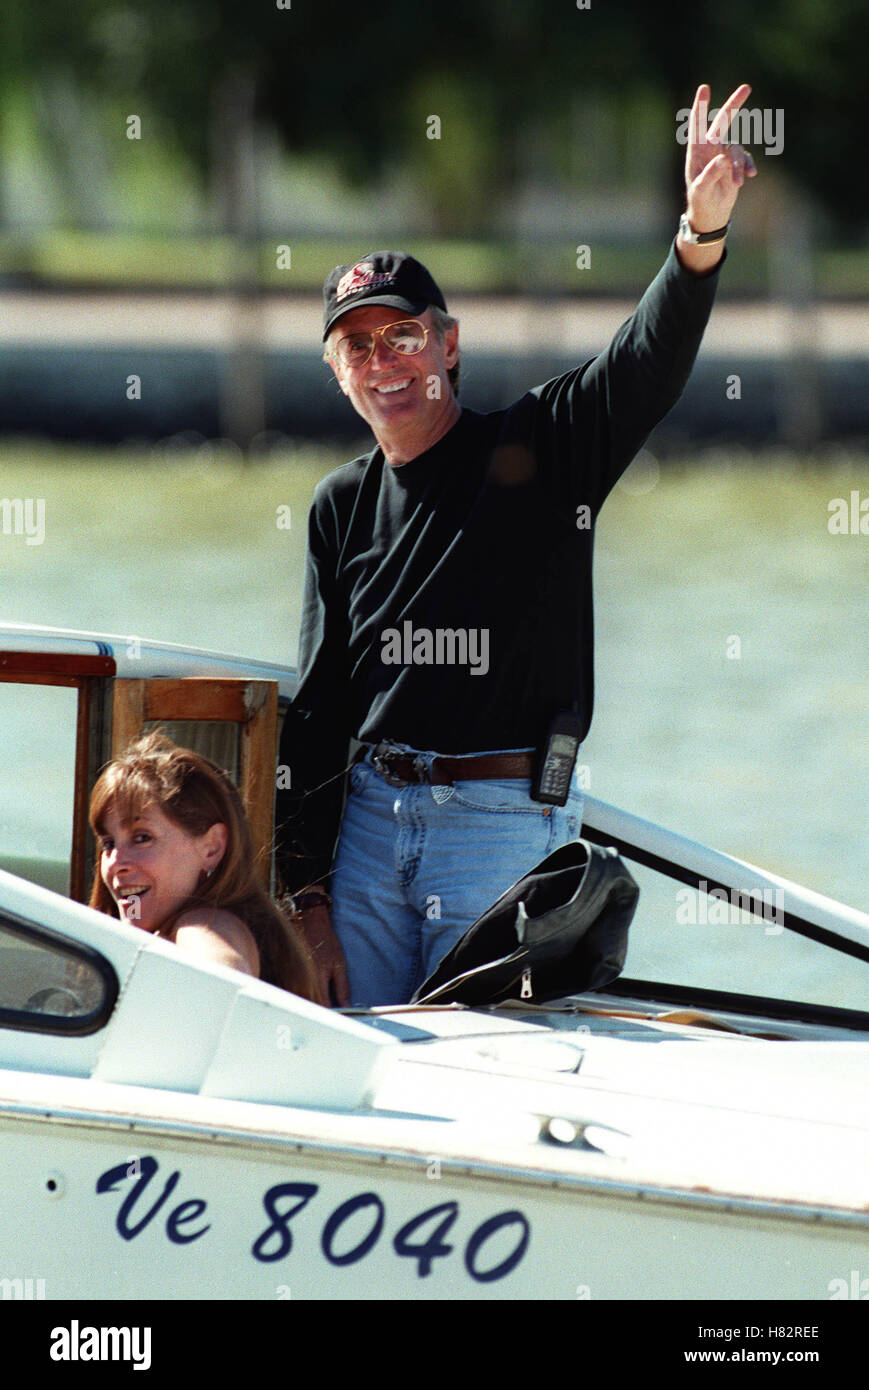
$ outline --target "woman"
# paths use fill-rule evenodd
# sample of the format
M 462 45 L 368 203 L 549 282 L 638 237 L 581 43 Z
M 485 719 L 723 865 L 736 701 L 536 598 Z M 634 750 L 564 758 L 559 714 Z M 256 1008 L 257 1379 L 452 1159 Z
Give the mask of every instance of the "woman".
M 206 960 L 231 966 L 317 1002 L 321 1002 L 310 960 L 291 923 L 280 912 L 256 877 L 251 833 L 239 794 L 228 775 L 212 761 L 178 746 L 161 734 L 153 733 L 135 741 L 123 755 L 105 766 L 91 794 L 90 821 L 100 851 L 89 905 L 161 937 Z

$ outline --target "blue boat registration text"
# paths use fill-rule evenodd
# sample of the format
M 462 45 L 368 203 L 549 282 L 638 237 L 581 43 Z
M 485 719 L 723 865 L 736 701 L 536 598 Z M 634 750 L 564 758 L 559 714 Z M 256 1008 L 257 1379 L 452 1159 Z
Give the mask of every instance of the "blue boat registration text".
M 376 1191 L 362 1192 L 325 1211 L 319 1184 L 310 1182 L 284 1182 L 270 1186 L 261 1197 L 266 1221 L 252 1239 L 251 1254 L 259 1262 L 269 1264 L 287 1259 L 294 1247 L 293 1219 L 308 1205 L 321 1207 L 320 1248 L 325 1259 L 334 1266 L 349 1266 L 365 1258 L 379 1244 L 389 1221 L 384 1200 Z M 212 1227 L 205 1219 L 208 1202 L 198 1197 L 166 1207 L 182 1176 L 178 1169 L 171 1173 L 160 1192 L 152 1185 L 147 1204 L 145 1191 L 158 1175 L 158 1161 L 149 1155 L 105 1170 L 96 1181 L 96 1193 L 114 1192 L 125 1179 L 136 1179 L 118 1209 L 115 1224 L 123 1240 L 132 1240 L 162 1212 L 167 1240 L 181 1246 L 202 1239 Z M 530 1238 L 530 1223 L 522 1212 L 514 1209 L 497 1213 L 477 1226 L 463 1246 L 464 1267 L 472 1279 L 485 1284 L 509 1275 L 525 1256 Z M 459 1201 L 451 1200 L 424 1208 L 400 1226 L 392 1238 L 392 1249 L 420 1279 L 430 1275 L 436 1261 L 453 1255 L 457 1247 L 446 1238 L 459 1217 Z M 499 1258 L 494 1262 L 490 1242 L 500 1235 L 496 1248 Z M 353 1234 L 343 1229 L 354 1218 Z

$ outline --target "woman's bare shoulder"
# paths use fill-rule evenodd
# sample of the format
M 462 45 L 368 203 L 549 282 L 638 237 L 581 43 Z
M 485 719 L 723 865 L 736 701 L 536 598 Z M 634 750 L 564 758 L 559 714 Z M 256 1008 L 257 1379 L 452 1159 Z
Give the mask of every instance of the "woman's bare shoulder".
M 179 947 L 258 976 L 260 964 L 257 945 L 249 928 L 239 916 L 225 909 L 201 906 L 190 908 L 181 913 L 175 924 L 172 935 Z

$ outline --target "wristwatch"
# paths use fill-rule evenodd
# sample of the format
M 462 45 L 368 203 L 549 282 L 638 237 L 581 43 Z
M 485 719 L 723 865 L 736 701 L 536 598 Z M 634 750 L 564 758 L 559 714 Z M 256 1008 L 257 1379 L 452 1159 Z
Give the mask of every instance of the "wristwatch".
M 680 218 L 679 235 L 684 242 L 694 245 L 707 245 L 724 240 L 729 230 L 729 222 L 723 227 L 712 231 L 699 233 L 692 229 L 687 213 L 683 213 Z

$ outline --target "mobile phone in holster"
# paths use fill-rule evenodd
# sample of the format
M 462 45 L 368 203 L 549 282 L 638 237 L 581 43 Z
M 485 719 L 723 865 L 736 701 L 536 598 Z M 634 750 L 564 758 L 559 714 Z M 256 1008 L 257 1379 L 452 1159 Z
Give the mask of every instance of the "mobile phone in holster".
M 562 806 L 566 804 L 581 741 L 581 723 L 578 715 L 571 710 L 556 714 L 550 726 L 547 738 L 538 756 L 538 762 L 530 793 L 532 799 L 546 804 Z

